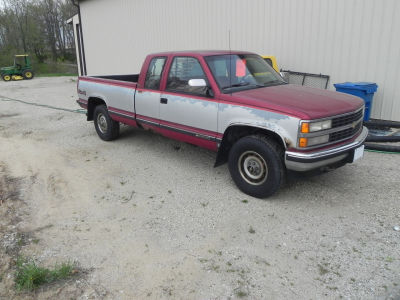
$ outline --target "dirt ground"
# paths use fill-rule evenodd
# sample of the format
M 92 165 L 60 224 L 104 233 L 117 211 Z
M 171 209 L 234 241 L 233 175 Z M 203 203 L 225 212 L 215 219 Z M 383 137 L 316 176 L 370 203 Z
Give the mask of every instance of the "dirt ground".
M 366 152 L 362 160 L 329 173 L 316 176 L 291 176 L 286 186 L 271 198 L 262 201 L 240 193 L 230 178 L 227 166 L 213 168 L 215 153 L 167 139 L 149 132 L 123 127 L 120 139 L 113 142 L 103 142 L 97 137 L 92 122 L 86 122 L 84 114 L 76 112 L 76 78 L 60 77 L 6 83 L 0 81 L 0 299 L 318 299 L 400 299 L 400 232 L 393 229 L 400 224 L 400 155 Z M 13 285 L 15 255 L 31 256 L 44 266 L 66 261 L 75 262 L 81 270 L 78 276 L 67 281 L 44 287 L 32 293 L 16 292 Z M 69 109 L 60 110 L 13 101 L 9 97 L 31 103 Z

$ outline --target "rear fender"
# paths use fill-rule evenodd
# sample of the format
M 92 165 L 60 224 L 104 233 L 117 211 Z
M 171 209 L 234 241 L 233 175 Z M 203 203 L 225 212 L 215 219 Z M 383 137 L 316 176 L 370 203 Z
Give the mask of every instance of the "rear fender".
M 106 102 L 101 97 L 97 96 L 95 97 L 89 97 L 88 101 L 87 114 L 87 121 L 91 121 L 93 120 L 95 107 L 99 105 L 103 105 L 103 104 L 107 106 Z

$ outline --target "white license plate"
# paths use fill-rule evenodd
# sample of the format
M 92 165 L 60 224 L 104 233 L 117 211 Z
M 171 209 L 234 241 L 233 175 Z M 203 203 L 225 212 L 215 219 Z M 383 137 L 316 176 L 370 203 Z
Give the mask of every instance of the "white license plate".
M 362 158 L 364 153 L 364 145 L 363 145 L 359 147 L 354 150 L 354 154 L 353 161 L 354 162 Z

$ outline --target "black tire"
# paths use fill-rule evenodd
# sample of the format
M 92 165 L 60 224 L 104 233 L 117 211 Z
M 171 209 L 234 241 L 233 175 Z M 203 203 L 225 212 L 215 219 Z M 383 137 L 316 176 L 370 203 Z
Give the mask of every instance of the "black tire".
M 368 135 L 366 142 L 377 142 L 392 143 L 396 143 L 400 142 L 400 136 L 382 136 L 372 135 Z
M 370 150 L 380 151 L 387 152 L 400 153 L 400 146 L 396 146 L 383 144 L 367 143 L 365 143 L 365 149 Z
M 29 80 L 34 78 L 34 72 L 31 70 L 24 70 L 22 75 L 25 79 Z
M 7 82 L 10 81 L 11 81 L 12 77 L 12 76 L 7 74 L 3 74 L 2 77 L 3 80 Z
M 266 198 L 276 193 L 284 181 L 286 170 L 283 161 L 283 149 L 274 141 L 263 136 L 255 135 L 244 137 L 237 141 L 232 147 L 229 153 L 229 159 L 228 163 L 231 176 L 238 188 L 243 192 L 254 197 L 261 198 Z
M 106 105 L 99 105 L 95 107 L 94 114 L 94 123 L 96 131 L 100 138 L 105 141 L 110 141 L 115 139 L 118 138 L 119 134 L 119 128 L 120 130 L 119 122 L 113 120 L 110 116 L 107 109 Z
M 368 128 L 374 129 L 385 128 L 389 127 L 390 128 L 400 128 L 400 122 L 395 121 L 391 121 L 375 119 L 373 120 L 371 120 L 364 122 L 364 126 L 365 126 Z

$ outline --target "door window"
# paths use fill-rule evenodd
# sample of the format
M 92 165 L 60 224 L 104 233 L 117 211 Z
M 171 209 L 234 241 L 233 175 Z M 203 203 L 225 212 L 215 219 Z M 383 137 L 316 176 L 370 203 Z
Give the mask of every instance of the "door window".
M 175 57 L 171 66 L 168 76 L 166 90 L 173 91 L 183 93 L 193 94 L 203 96 L 208 96 L 208 87 L 195 87 L 189 86 L 188 81 L 191 79 L 204 79 L 207 83 L 207 78 L 199 62 L 196 58 L 190 57 Z
M 149 65 L 146 75 L 144 87 L 148 89 L 159 90 L 161 78 L 161 75 L 165 64 L 166 58 L 167 57 L 157 57 L 152 59 Z

